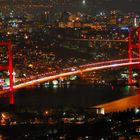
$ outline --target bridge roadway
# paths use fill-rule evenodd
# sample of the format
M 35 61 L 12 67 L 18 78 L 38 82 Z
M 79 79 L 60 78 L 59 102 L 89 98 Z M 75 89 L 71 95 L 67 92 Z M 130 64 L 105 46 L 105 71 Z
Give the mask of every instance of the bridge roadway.
M 32 77 L 33 78 L 29 80 L 31 81 L 27 81 L 27 79 L 26 79 L 23 81 L 21 81 L 22 83 L 13 86 L 14 90 L 16 90 L 27 87 L 28 86 L 34 85 L 48 81 L 54 80 L 59 78 L 66 77 L 72 75 L 74 75 L 86 72 L 95 71 L 105 69 L 121 67 L 125 66 L 134 65 L 140 64 L 140 62 L 138 62 L 138 58 L 133 58 L 131 61 L 131 63 L 129 59 L 123 59 L 108 61 L 105 62 L 91 63 L 83 65 L 80 65 L 76 67 L 72 67 L 63 69 L 61 72 L 55 72 L 57 71 L 46 73 L 40 74 L 36 76 Z M 0 91 L 0 94 L 4 94 L 8 92 L 10 90 L 2 90 L 4 91 Z
M 86 41 L 99 42 L 128 42 L 128 39 L 123 40 L 125 39 L 122 40 L 122 39 L 113 40 L 112 38 L 112 40 L 108 39 L 93 39 L 95 38 L 91 39 L 93 38 L 89 39 L 85 38 L 86 39 L 83 38 L 81 39 L 68 39 L 68 40 L 81 41 Z

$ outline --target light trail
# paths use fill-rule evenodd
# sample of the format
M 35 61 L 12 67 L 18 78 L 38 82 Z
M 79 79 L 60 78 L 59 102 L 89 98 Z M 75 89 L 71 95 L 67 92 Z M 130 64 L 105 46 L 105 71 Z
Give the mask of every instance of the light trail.
M 79 69 L 83 69 L 91 67 L 94 67 L 97 66 L 95 67 L 99 66 L 111 64 L 114 63 L 112 64 L 116 63 L 114 64 L 118 63 L 123 62 L 123 63 L 131 61 L 128 59 L 117 59 L 119 60 L 114 60 L 103 62 L 99 62 L 86 64 L 82 65 L 76 66 L 71 67 L 62 69 L 62 72 L 67 72 L 74 71 Z M 27 81 L 35 79 L 38 77 L 45 76 L 47 77 L 57 74 L 57 72 L 55 71 L 50 71 L 52 72 L 48 72 L 40 74 L 36 76 L 33 76 L 25 78 L 19 80 L 19 82 L 24 82 L 26 79 Z M 132 61 L 138 61 L 138 58 L 133 58 Z
M 47 76 L 45 77 L 41 77 L 40 75 L 40 79 L 38 75 L 38 79 L 34 79 L 30 81 L 29 81 L 16 85 L 13 86 L 14 90 L 15 90 L 27 87 L 33 85 L 34 85 L 48 81 L 54 80 L 62 77 L 66 77 L 71 75 L 80 74 L 86 72 L 95 71 L 105 69 L 121 67 L 131 65 L 136 65 L 140 64 L 140 62 L 138 62 L 138 58 L 134 58 L 133 60 L 132 58 L 132 62 L 128 62 L 131 60 L 127 59 L 113 60 L 105 62 L 100 62 L 87 64 L 85 65 L 81 65 L 75 68 L 78 68 L 73 71 L 71 68 L 73 67 L 67 68 L 67 71 L 65 71 L 65 70 L 60 73 L 57 73 L 56 71 L 49 73 L 54 75 L 47 75 L 48 73 L 42 75 Z M 1 92 L 0 90 L 0 94 L 3 94 L 8 92 L 8 90 L 4 90 Z
M 106 69 L 110 68 L 119 67 L 125 66 L 132 65 L 140 64 L 140 62 L 128 62 L 128 63 L 114 64 L 109 65 L 105 66 L 94 67 L 92 68 L 87 68 L 81 71 L 83 72 L 87 72 L 95 70 L 99 70 Z
M 68 40 L 81 41 L 86 41 L 99 42 L 128 42 L 127 38 L 126 41 L 125 39 L 123 40 L 110 40 L 104 39 L 106 40 L 94 39 L 88 39 L 84 38 L 86 39 L 82 38 L 84 39 L 68 39 Z
M 103 66 L 98 66 L 89 68 L 81 69 L 73 71 L 67 72 L 62 73 L 47 77 L 36 79 L 38 80 L 34 80 L 27 82 L 17 85 L 14 86 L 14 89 L 18 89 L 26 87 L 31 85 L 35 85 L 43 82 L 52 80 L 57 79 L 61 77 L 66 77 L 71 75 L 78 74 L 91 71 L 106 69 L 111 68 L 126 66 L 131 65 L 135 65 L 140 64 L 140 62 L 126 62 L 128 63 L 113 64 L 111 64 Z
M 89 66 L 87 67 L 91 66 L 102 65 L 110 63 L 114 63 L 125 62 L 129 62 L 131 60 L 127 59 L 117 59 L 119 60 L 114 60 L 103 62 L 91 63 L 78 66 L 82 68 L 82 67 L 86 67 Z M 139 61 L 139 59 L 137 58 L 133 58 L 132 61 Z

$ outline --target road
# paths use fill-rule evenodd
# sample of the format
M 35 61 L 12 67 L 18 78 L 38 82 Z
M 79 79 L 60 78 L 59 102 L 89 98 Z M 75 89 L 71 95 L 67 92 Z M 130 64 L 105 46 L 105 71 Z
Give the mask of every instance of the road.
M 36 85 L 40 83 L 44 83 L 42 82 L 58 79 L 64 77 L 66 77 L 72 75 L 78 74 L 91 71 L 106 69 L 112 68 L 125 66 L 132 65 L 132 64 L 135 65 L 139 64 L 140 62 L 137 62 L 137 59 L 134 59 L 134 62 L 129 62 L 129 59 L 126 59 L 122 60 L 117 61 L 119 60 L 117 60 L 104 62 L 96 63 L 80 66 L 79 67 L 81 68 L 73 71 L 70 70 L 72 69 L 68 69 L 68 71 L 64 71 L 61 73 L 59 73 L 55 72 L 54 74 L 49 76 L 50 75 L 43 76 L 42 78 L 38 76 L 37 78 L 26 82 L 20 83 L 22 84 L 14 85 L 13 87 L 15 90 L 26 87 L 32 85 Z
M 105 109 L 105 113 L 113 112 L 126 110 L 128 108 L 140 107 L 140 90 L 139 93 L 136 95 L 128 97 L 122 99 L 116 100 L 115 101 L 104 104 L 102 104 L 95 107 L 103 107 Z

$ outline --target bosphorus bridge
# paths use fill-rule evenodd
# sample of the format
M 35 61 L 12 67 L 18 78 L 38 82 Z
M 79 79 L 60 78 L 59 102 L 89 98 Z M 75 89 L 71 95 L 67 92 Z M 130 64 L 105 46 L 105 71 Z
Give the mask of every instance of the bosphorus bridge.
M 61 70 L 61 72 L 56 70 L 57 71 L 48 72 L 36 75 L 32 77 L 33 78 L 28 80 L 28 78 L 24 81 L 20 81 L 20 83 L 16 85 L 13 84 L 13 72 L 12 57 L 11 44 L 12 44 L 10 41 L 6 42 L 2 42 L 1 41 L 0 46 L 8 46 L 8 58 L 9 62 L 7 66 L 0 66 L 0 70 L 8 70 L 9 72 L 9 76 L 10 80 L 9 89 L 0 91 L 0 94 L 3 95 L 8 93 L 9 97 L 9 102 L 10 104 L 14 104 L 14 90 L 16 90 L 27 87 L 27 86 L 34 85 L 48 81 L 65 77 L 78 74 L 87 72 L 100 70 L 107 69 L 112 69 L 120 67 L 128 67 L 128 84 L 132 84 L 133 83 L 132 74 L 132 67 L 133 65 L 137 65 L 138 67 L 139 75 L 140 77 L 140 28 L 137 28 L 138 34 L 138 41 L 137 45 L 134 45 L 133 46 L 131 37 L 132 29 L 130 29 L 129 33 L 128 40 L 124 40 L 124 42 L 128 42 L 128 58 L 126 59 L 120 59 L 107 61 L 92 63 L 85 64 L 77 66 L 71 67 L 66 68 Z M 134 47 L 138 48 L 138 57 L 136 58 L 132 58 L 132 52 Z M 112 39 L 111 42 L 113 41 Z M 119 40 L 118 41 L 119 43 Z

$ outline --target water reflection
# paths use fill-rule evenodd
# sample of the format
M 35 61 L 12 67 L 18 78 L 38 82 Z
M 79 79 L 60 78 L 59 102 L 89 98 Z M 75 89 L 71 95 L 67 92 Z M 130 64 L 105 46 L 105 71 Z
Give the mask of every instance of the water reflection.
M 44 85 L 37 86 L 32 88 L 28 88 L 16 91 L 15 92 L 15 101 L 17 105 L 23 105 L 27 106 L 32 105 L 38 106 L 39 105 L 43 106 L 48 105 L 66 105 L 85 106 L 92 106 L 101 104 L 119 99 L 137 94 L 136 88 L 135 87 L 131 87 L 125 86 L 127 87 L 119 86 L 99 86 L 97 87 L 93 85 L 85 85 L 87 86 L 78 85 L 72 84 L 74 85 L 56 85 L 54 86 L 52 85 L 48 87 L 48 84 L 44 84 Z

